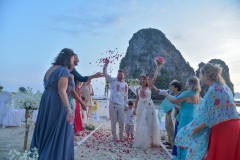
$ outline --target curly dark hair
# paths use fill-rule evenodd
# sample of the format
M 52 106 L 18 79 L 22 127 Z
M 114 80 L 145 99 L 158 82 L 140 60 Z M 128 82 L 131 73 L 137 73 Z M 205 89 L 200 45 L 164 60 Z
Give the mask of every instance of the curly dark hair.
M 52 65 L 58 65 L 65 66 L 70 69 L 71 67 L 70 59 L 73 55 L 74 56 L 75 53 L 73 52 L 74 51 L 68 48 L 65 48 L 61 50 L 61 51 L 55 59 L 55 62 L 52 63 Z

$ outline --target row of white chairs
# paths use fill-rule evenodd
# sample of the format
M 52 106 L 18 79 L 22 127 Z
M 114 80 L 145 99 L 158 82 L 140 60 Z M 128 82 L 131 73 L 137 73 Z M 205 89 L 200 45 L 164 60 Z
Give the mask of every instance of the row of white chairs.
M 21 126 L 23 121 L 25 121 L 25 109 L 23 109 L 16 107 L 13 105 L 12 104 L 12 99 L 13 97 L 11 93 L 5 91 L 1 91 L 3 92 L 0 92 L 0 125 L 2 125 L 4 129 L 5 126 Z M 36 120 L 37 115 L 38 111 L 36 109 L 33 113 L 32 121 L 35 122 Z

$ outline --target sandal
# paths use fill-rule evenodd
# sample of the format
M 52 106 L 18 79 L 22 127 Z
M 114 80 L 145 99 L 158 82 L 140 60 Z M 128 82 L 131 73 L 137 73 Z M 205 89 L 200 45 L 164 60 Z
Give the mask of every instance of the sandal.
M 173 146 L 168 146 L 165 148 L 169 149 L 173 149 Z
M 172 145 L 168 142 L 165 142 L 162 144 L 167 145 Z

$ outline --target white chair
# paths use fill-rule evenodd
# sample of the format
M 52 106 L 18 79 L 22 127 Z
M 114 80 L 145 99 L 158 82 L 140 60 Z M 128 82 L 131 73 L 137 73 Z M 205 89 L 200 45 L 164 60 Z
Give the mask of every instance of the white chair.
M 15 109 L 13 105 L 12 104 L 12 94 L 8 92 L 4 91 L 3 91 L 1 92 L 0 93 L 0 124 L 4 125 L 3 126 L 3 127 L 8 126 L 21 126 L 21 119 L 22 115 L 20 110 Z

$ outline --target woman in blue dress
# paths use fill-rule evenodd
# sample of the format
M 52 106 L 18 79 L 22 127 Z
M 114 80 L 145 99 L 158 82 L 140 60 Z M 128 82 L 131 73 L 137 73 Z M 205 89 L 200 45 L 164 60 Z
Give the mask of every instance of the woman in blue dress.
M 40 104 L 39 109 L 38 115 L 30 148 L 32 149 L 36 147 L 38 150 L 39 156 L 39 160 L 47 159 L 56 160 L 70 160 L 74 159 L 74 148 L 73 129 L 72 125 L 73 119 L 72 112 L 69 105 L 68 95 L 73 89 L 74 83 L 71 77 L 70 71 L 74 66 L 74 53 L 71 49 L 63 48 L 56 58 L 55 61 L 45 74 L 44 79 L 44 84 L 45 90 L 43 93 Z
M 189 77 L 186 82 L 186 86 L 185 87 L 189 90 L 185 91 L 177 97 L 174 97 L 166 93 L 165 94 L 166 98 L 172 103 L 179 105 L 180 105 L 180 109 L 179 113 L 177 117 L 177 121 L 179 122 L 178 129 L 178 131 L 182 128 L 188 124 L 195 118 L 197 109 L 199 102 L 199 94 L 201 90 L 199 80 L 196 76 L 191 76 L 193 77 Z M 178 160 L 184 160 L 186 156 L 187 152 L 187 148 L 177 145 L 177 156 Z

